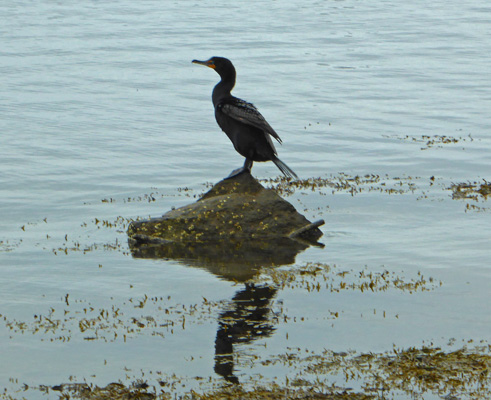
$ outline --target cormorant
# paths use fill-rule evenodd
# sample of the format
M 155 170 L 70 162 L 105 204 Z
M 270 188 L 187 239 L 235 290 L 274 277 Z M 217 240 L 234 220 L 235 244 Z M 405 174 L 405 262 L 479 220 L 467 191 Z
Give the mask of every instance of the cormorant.
M 212 99 L 215 110 L 215 116 L 218 124 L 232 142 L 236 151 L 245 158 L 244 166 L 232 172 L 228 178 L 235 176 L 246 171 L 250 172 L 254 161 L 273 161 L 285 176 L 298 178 L 294 171 L 278 158 L 271 136 L 281 144 L 281 139 L 253 104 L 249 103 L 230 94 L 236 82 L 236 71 L 231 61 L 222 57 L 213 57 L 206 61 L 193 60 L 192 63 L 203 65 L 213 69 L 220 75 L 221 81 L 213 88 Z

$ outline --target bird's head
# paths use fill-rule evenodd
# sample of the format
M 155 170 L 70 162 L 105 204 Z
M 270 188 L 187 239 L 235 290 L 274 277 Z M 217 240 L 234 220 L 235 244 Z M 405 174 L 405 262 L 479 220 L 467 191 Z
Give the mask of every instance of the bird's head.
M 203 65 L 213 69 L 219 74 L 222 78 L 228 76 L 235 76 L 235 69 L 231 61 L 226 58 L 220 57 L 213 57 L 205 61 L 193 60 L 192 63 Z

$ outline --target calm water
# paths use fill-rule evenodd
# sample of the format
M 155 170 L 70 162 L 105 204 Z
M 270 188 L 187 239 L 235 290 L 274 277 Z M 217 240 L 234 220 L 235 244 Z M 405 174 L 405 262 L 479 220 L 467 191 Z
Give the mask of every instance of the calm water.
M 117 324 L 86 334 L 77 323 L 87 312 L 119 308 L 125 312 L 124 320 L 158 315 L 165 308 L 176 311 L 204 301 L 228 303 L 243 287 L 212 272 L 170 260 L 144 260 L 133 258 L 127 248 L 124 219 L 159 215 L 173 207 L 184 205 L 243 162 L 214 121 L 210 90 L 219 78 L 213 71 L 190 63 L 216 55 L 232 58 L 239 74 L 234 94 L 254 103 L 284 140 L 278 154 L 301 178 L 380 175 L 381 181 L 364 185 L 356 196 L 347 191 L 299 191 L 287 199 L 310 219 L 325 218 L 323 248 L 311 248 L 297 255 L 295 267 L 314 261 L 335 265 L 342 271 L 389 271 L 404 279 L 418 279 L 418 272 L 443 284 L 433 290 L 411 294 L 395 290 L 368 294 L 357 291 L 311 293 L 301 289 L 278 290 L 272 301 L 272 311 L 299 318 L 297 323 L 278 323 L 270 336 L 235 346 L 234 351 L 246 358 L 281 354 L 291 347 L 382 352 L 398 346 L 490 341 L 491 204 L 483 199 L 453 200 L 448 188 L 454 183 L 491 180 L 491 24 L 491 7 L 481 1 L 443 2 L 326 1 L 229 3 L 205 1 L 161 2 L 111 2 L 20 2 L 0 6 L 2 44 L 0 48 L 0 315 L 1 385 L 13 390 L 23 383 L 33 386 L 87 381 L 102 385 L 115 381 L 175 373 L 181 377 L 214 376 L 215 339 L 221 307 L 163 335 L 155 335 L 155 328 L 130 333 Z M 236 363 L 234 374 L 242 380 L 259 373 L 267 377 L 284 376 L 290 371 Z M 46 325 L 33 333 L 39 314 L 66 322 L 53 333 Z M 254 165 L 253 173 L 259 178 L 277 177 L 278 171 L 272 163 Z M 146 297 L 165 299 L 150 301 L 141 310 L 134 305 Z M 23 396 L 47 398 L 32 389 Z M 340 312 L 338 319 L 327 318 L 329 310 Z M 386 188 L 403 189 L 403 194 L 389 194 Z M 441 137 L 456 139 L 444 144 Z

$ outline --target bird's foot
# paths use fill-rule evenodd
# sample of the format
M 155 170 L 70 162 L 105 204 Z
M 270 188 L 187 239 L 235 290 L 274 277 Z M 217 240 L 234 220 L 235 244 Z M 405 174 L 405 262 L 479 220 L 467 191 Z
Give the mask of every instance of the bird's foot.
M 246 172 L 249 173 L 251 172 L 250 169 L 244 166 L 243 167 L 233 170 L 230 174 L 230 175 L 223 179 L 230 179 L 241 174 Z

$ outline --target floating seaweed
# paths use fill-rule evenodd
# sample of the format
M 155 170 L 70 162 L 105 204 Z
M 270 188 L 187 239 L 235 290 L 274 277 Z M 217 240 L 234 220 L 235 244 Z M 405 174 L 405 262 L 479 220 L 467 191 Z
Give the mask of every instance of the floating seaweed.
M 448 190 L 452 190 L 452 199 L 471 199 L 479 202 L 479 199 L 486 200 L 491 193 L 491 183 L 483 179 L 482 182 L 469 182 L 454 184 L 453 183 Z

